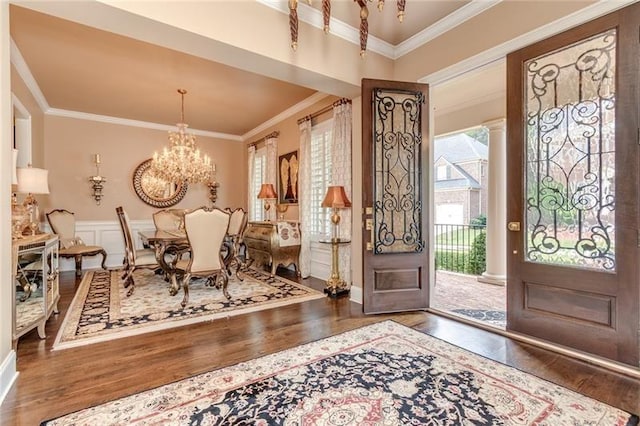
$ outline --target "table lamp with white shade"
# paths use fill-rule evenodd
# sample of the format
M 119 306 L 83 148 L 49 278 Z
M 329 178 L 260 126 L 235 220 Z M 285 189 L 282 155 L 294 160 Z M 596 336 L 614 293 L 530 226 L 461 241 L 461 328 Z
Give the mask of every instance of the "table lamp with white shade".
M 39 213 L 38 202 L 33 196 L 39 194 L 49 194 L 48 179 L 48 170 L 37 168 L 28 167 L 26 168 L 17 168 L 17 192 L 27 194 L 23 204 L 29 210 L 30 218 L 30 227 L 32 236 L 39 232 Z

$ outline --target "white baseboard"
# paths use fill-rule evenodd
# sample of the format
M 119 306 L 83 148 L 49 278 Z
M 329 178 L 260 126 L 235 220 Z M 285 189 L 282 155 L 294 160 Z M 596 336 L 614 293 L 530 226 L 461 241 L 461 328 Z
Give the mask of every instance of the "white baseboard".
M 362 287 L 352 286 L 350 290 L 350 301 L 360 304 L 363 304 L 363 291 Z
M 1 406 L 6 396 L 14 383 L 17 379 L 18 375 L 16 368 L 16 352 L 12 349 L 7 356 L 0 365 L 0 404 Z

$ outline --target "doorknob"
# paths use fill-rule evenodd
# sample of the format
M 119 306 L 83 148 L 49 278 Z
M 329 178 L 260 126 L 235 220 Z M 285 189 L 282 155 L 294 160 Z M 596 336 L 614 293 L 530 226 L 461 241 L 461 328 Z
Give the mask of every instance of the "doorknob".
M 520 222 L 509 222 L 508 225 L 508 230 L 516 232 L 516 231 L 520 231 Z

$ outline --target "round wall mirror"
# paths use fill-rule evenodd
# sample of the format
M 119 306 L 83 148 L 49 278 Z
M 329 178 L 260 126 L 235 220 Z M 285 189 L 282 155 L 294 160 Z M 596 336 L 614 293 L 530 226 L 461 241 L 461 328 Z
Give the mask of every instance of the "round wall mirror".
M 183 199 L 186 194 L 188 187 L 187 183 L 180 183 L 168 182 L 159 178 L 151 173 L 151 165 L 152 159 L 147 159 L 138 165 L 134 171 L 133 180 L 134 189 L 139 198 L 144 202 L 154 207 L 163 208 L 173 206 Z

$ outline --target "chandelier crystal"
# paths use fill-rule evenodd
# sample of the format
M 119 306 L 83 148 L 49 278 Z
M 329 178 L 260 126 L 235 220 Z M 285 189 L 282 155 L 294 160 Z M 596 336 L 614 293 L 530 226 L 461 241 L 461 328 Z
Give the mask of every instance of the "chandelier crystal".
M 212 163 L 210 157 L 202 154 L 196 146 L 195 136 L 187 132 L 188 125 L 184 121 L 184 95 L 188 92 L 183 89 L 178 89 L 178 93 L 180 93 L 182 98 L 182 118 L 181 122 L 177 124 L 178 132 L 169 131 L 169 148 L 165 147 L 161 154 L 154 153 L 151 168 L 152 174 L 157 178 L 166 182 L 185 183 L 189 184 L 207 181 L 211 179 L 212 171 Z
M 367 3 L 373 0 L 354 0 L 359 8 L 360 24 L 359 32 L 360 40 L 360 54 L 363 58 L 367 48 L 368 32 L 368 22 L 369 12 Z M 289 10 L 289 22 L 291 42 L 291 48 L 295 51 L 298 45 L 298 28 L 299 24 L 298 13 L 298 0 L 288 0 Z M 325 34 L 328 34 L 330 30 L 331 12 L 331 0 L 322 0 L 323 29 Z M 405 14 L 406 0 L 397 0 L 397 18 L 402 24 Z M 377 0 L 377 8 L 381 13 L 386 0 Z M 307 0 L 308 4 L 312 5 L 312 0 Z

